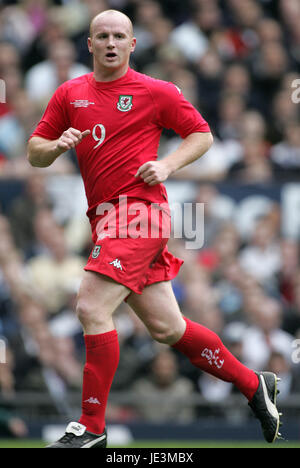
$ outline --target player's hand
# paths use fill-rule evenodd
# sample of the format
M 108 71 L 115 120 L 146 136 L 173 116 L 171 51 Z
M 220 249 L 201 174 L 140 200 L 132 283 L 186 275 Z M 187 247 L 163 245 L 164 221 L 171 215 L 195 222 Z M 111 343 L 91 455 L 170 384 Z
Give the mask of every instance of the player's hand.
M 161 183 L 165 181 L 170 175 L 170 171 L 164 161 L 149 161 L 141 166 L 136 173 L 135 177 L 141 177 L 149 186 L 153 186 Z
M 86 131 L 82 132 L 79 130 L 73 128 L 69 128 L 69 129 L 65 131 L 57 141 L 57 148 L 60 152 L 64 152 L 76 147 L 83 139 L 91 133 L 90 130 L 84 130 Z

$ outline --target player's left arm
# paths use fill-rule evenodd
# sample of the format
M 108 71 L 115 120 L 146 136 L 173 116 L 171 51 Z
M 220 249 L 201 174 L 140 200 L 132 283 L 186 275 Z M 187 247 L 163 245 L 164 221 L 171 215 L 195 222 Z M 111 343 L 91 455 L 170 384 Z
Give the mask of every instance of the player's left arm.
M 211 132 L 197 132 L 189 135 L 185 138 L 177 149 L 159 161 L 150 161 L 144 164 L 139 168 L 135 177 L 141 177 L 150 187 L 166 181 L 171 174 L 195 161 L 205 154 L 213 144 L 213 137 Z

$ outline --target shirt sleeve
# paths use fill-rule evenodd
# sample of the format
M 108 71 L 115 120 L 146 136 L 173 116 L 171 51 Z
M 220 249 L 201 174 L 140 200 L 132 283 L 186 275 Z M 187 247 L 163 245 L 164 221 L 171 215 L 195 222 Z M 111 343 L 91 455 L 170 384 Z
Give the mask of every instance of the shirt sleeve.
M 42 118 L 30 138 L 34 136 L 39 136 L 46 139 L 51 140 L 55 140 L 61 136 L 64 131 L 70 127 L 69 123 L 69 119 L 67 115 L 65 101 L 65 88 L 62 84 L 56 91 L 52 97 L 49 102 Z
M 179 88 L 172 83 L 161 82 L 159 86 L 155 88 L 154 98 L 157 109 L 157 114 L 158 124 L 162 127 L 168 129 L 172 129 L 184 139 L 190 134 L 199 132 L 204 133 L 211 131 L 209 125 L 202 116 L 189 101 L 186 100 Z

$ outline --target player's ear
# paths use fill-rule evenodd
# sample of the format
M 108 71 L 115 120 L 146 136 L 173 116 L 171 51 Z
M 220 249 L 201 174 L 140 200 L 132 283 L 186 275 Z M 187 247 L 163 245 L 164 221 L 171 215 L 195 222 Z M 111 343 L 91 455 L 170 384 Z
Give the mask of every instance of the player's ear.
M 131 52 L 134 52 L 136 45 L 136 41 L 137 43 L 135 36 L 132 40 L 131 47 Z
M 91 38 L 89 36 L 87 41 L 88 47 L 88 49 L 90 53 L 93 53 L 92 44 Z

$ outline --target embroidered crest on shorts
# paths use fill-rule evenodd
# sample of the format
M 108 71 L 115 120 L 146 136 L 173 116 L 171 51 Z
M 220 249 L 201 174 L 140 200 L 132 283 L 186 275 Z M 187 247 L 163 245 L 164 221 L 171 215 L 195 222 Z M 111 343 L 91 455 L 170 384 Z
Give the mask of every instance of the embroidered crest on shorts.
M 92 252 L 92 258 L 94 259 L 98 258 L 99 255 L 101 250 L 101 246 L 99 245 L 97 246 L 95 246 Z
M 129 95 L 120 95 L 119 98 L 117 105 L 118 110 L 122 112 L 127 112 L 131 110 L 133 106 L 132 99 L 133 101 L 133 96 Z

